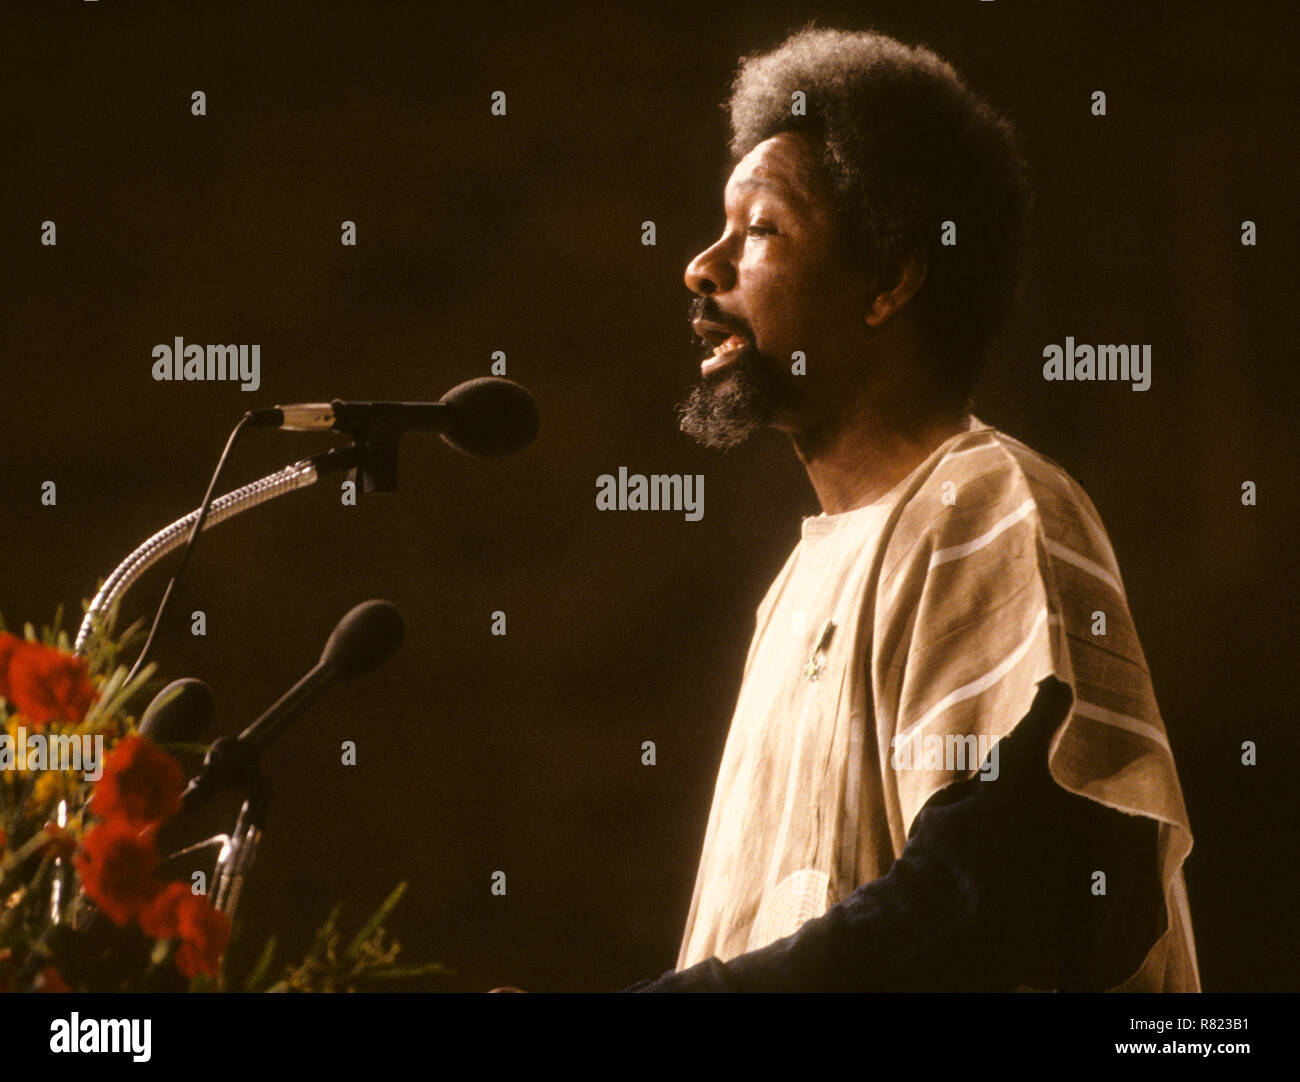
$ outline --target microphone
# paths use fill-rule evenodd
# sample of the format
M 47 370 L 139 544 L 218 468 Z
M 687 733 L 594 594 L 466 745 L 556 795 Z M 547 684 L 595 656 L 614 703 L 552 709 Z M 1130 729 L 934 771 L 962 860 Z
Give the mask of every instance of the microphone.
M 328 638 L 317 664 L 278 700 L 236 738 L 221 737 L 210 747 L 202 770 L 190 782 L 182 795 L 182 809 L 192 808 L 224 787 L 246 784 L 256 776 L 258 754 L 296 718 L 337 681 L 352 679 L 376 668 L 398 651 L 404 636 L 404 623 L 399 610 L 387 601 L 373 600 L 357 605 L 345 615 Z
M 501 377 L 483 377 L 461 383 L 436 402 L 359 402 L 336 400 L 326 403 L 302 403 L 249 411 L 249 425 L 255 427 L 274 427 L 290 431 L 336 431 L 362 439 L 372 438 L 391 439 L 407 431 L 437 432 L 450 445 L 463 453 L 480 457 L 494 457 L 519 451 L 533 441 L 539 429 L 539 415 L 533 396 L 519 384 Z
M 173 681 L 157 694 L 146 709 L 139 724 L 138 733 L 157 744 L 191 742 L 211 726 L 215 717 L 215 697 L 209 686 L 201 680 L 186 678 Z
M 316 665 L 260 717 L 247 727 L 237 739 L 259 751 L 284 729 L 291 720 L 313 703 L 336 681 L 352 679 L 376 668 L 396 652 L 404 638 L 404 624 L 399 610 L 388 601 L 373 600 L 358 605 L 348 612 L 331 633 Z

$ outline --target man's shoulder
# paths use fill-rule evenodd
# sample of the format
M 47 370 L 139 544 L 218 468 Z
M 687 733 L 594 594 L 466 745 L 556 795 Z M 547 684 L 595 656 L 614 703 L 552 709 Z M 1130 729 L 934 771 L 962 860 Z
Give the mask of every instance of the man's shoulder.
M 961 550 L 963 546 L 983 547 L 1022 524 L 1055 545 L 1064 545 L 1113 562 L 1110 544 L 1101 517 L 1082 486 L 1057 462 L 1001 430 L 975 422 L 975 426 L 943 443 L 914 474 L 899 497 L 885 569 L 910 555 Z
M 959 489 L 980 483 L 979 493 L 986 503 L 995 497 L 1009 498 L 1018 494 L 1039 496 L 1045 500 L 1081 501 L 1093 510 L 1086 494 L 1077 481 L 1056 461 L 1005 432 L 990 426 L 980 425 L 949 439 L 940 446 L 921 469 L 921 482 L 913 495 L 922 496 L 948 483 Z

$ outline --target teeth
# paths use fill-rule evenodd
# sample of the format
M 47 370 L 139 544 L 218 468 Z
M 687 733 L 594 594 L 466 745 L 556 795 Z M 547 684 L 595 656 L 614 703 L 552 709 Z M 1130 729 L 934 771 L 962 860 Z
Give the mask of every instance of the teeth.
M 713 352 L 715 356 L 740 349 L 745 345 L 745 339 L 739 335 L 733 334 L 715 347 Z

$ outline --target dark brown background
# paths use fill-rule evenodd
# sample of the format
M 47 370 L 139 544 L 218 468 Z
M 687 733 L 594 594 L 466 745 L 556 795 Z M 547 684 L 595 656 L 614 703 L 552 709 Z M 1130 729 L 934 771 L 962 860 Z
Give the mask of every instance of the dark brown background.
M 489 463 L 460 457 L 429 436 L 406 439 L 401 492 L 341 508 L 336 483 L 294 495 L 205 535 L 157 656 L 169 676 L 199 675 L 217 689 L 224 731 L 243 727 L 311 664 L 334 621 L 360 599 L 389 597 L 407 614 L 408 643 L 385 670 L 333 692 L 268 757 L 277 790 L 270 832 L 247 900 L 248 946 L 275 930 L 296 955 L 337 897 L 356 921 L 402 878 L 413 888 L 392 924 L 410 960 L 442 959 L 457 975 L 420 988 L 613 989 L 672 966 L 755 607 L 816 503 L 791 452 L 775 434 L 727 457 L 701 452 L 676 432 L 673 410 L 699 363 L 687 324 L 683 264 L 720 230 L 725 128 L 719 108 L 735 59 L 810 19 L 928 42 L 1021 125 L 1039 191 L 1024 304 L 998 346 L 977 412 L 1062 463 L 1088 489 L 1110 528 L 1181 771 L 1197 842 L 1187 872 L 1206 988 L 1294 988 L 1295 928 L 1280 899 L 1295 888 L 1294 831 L 1282 804 L 1294 707 L 1281 688 L 1294 669 L 1293 521 L 1295 37 L 1286 4 L 880 2 L 840 9 L 794 4 L 522 14 L 488 4 L 440 18 L 427 6 L 104 3 L 9 4 L 0 19 L 5 160 L 0 315 L 4 407 L 0 609 L 12 624 L 76 604 L 138 541 L 196 504 L 230 426 L 252 406 L 336 397 L 428 399 L 487 369 L 497 348 L 543 408 L 544 435 L 521 456 Z M 262 389 L 152 382 L 150 349 L 173 339 L 262 344 Z M 1041 349 L 1065 339 L 1153 344 L 1153 388 L 1044 383 Z M 706 515 L 597 513 L 594 478 L 623 464 L 633 471 L 705 473 Z M 239 447 L 226 479 L 233 488 L 329 441 L 259 432 Z M 150 612 L 166 581 L 156 570 L 128 598 L 126 617 Z M 1259 741 L 1260 766 L 1239 766 L 1241 740 Z M 191 638 L 186 613 L 205 610 L 209 636 Z M 1259 222 L 1259 247 L 1239 245 L 1242 219 Z M 341 220 L 358 222 L 359 247 L 339 245 Z M 358 741 L 359 766 L 338 765 L 343 739 Z M 1109 117 L 1089 116 L 1092 90 L 1108 92 Z M 39 506 L 40 481 L 58 482 L 57 508 Z M 489 613 L 508 612 L 508 637 L 489 635 Z M 43 219 L 57 221 L 58 247 L 38 244 Z M 658 223 L 658 247 L 638 243 L 643 219 Z M 488 114 L 495 89 L 508 92 L 508 117 Z M 1242 481 L 1258 483 L 1259 507 L 1240 505 Z M 639 765 L 645 739 L 658 742 L 659 766 Z M 207 92 L 208 116 L 190 116 L 192 90 Z M 496 869 L 508 872 L 508 896 L 488 893 Z

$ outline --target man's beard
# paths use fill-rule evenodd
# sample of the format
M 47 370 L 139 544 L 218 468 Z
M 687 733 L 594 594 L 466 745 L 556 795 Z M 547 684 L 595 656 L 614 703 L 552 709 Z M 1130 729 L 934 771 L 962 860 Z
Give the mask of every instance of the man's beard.
M 724 450 L 733 449 L 770 422 L 780 401 L 780 386 L 764 359 L 750 345 L 725 373 L 714 380 L 702 382 L 693 389 L 687 401 L 678 406 L 681 430 L 703 446 Z

